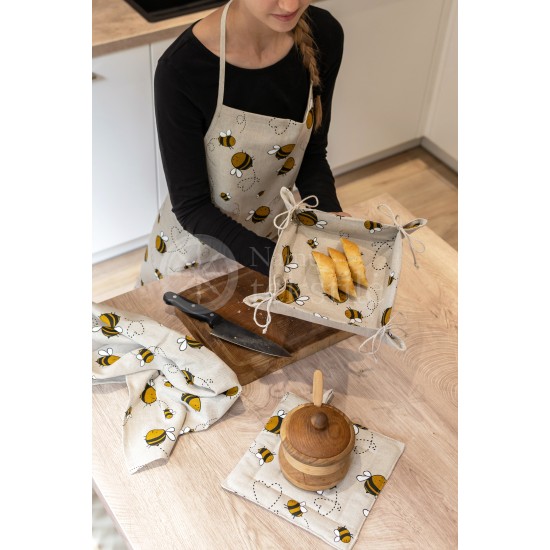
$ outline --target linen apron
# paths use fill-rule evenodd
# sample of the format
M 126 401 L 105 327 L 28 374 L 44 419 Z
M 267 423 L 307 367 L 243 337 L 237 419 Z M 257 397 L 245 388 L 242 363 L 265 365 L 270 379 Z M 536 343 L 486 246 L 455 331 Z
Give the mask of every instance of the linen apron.
M 273 224 L 274 217 L 286 209 L 279 193 L 282 187 L 293 188 L 313 128 L 313 91 L 310 83 L 307 107 L 301 122 L 243 111 L 224 105 L 225 59 L 225 23 L 230 0 L 223 10 L 220 29 L 220 61 L 218 94 L 216 110 L 204 140 L 208 176 L 213 204 L 234 220 L 260 236 L 276 239 L 277 231 Z M 141 285 L 169 275 L 226 257 L 206 244 L 208 237 L 200 239 L 184 230 L 172 211 L 171 200 L 167 197 L 160 210 L 149 240 L 141 270 Z

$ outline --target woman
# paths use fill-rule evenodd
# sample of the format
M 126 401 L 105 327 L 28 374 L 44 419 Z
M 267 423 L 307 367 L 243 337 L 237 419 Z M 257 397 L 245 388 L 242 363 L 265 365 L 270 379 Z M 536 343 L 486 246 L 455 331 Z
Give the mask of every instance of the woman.
M 141 272 L 141 284 L 226 256 L 267 275 L 277 235 L 272 219 L 285 209 L 279 194 L 282 186 L 292 189 L 295 183 L 302 198 L 314 195 L 319 199 L 319 210 L 341 213 L 331 170 L 326 159 L 327 136 L 330 122 L 333 91 L 343 52 L 343 30 L 331 13 L 310 5 L 310 0 L 233 0 L 187 29 L 166 51 L 160 59 L 155 74 L 155 106 L 160 150 L 169 193 L 153 228 Z

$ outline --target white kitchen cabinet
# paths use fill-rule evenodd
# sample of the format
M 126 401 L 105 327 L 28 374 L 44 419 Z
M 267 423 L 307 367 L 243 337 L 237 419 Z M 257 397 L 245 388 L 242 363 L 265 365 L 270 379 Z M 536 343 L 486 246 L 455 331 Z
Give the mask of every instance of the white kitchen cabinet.
M 92 162 L 93 262 L 101 261 L 133 249 L 145 243 L 153 224 L 158 207 L 154 128 L 153 123 L 152 82 L 149 44 L 93 58 L 92 63 L 93 78 L 92 83 Z

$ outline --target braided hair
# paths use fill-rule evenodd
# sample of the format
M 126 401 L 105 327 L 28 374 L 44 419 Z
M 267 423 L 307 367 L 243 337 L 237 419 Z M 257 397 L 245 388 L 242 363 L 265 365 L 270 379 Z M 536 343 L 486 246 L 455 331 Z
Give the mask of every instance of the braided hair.
M 304 65 L 309 73 L 311 82 L 314 90 L 320 88 L 321 83 L 317 59 L 317 49 L 312 35 L 311 28 L 307 14 L 304 12 L 298 22 L 293 31 L 295 45 L 300 51 Z M 314 97 L 314 130 L 318 129 L 322 121 L 322 106 L 319 92 Z

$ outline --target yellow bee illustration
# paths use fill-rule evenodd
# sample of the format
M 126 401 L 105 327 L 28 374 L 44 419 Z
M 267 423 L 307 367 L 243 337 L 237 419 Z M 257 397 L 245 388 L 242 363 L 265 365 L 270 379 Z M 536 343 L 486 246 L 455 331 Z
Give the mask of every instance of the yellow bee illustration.
M 281 160 L 287 157 L 293 150 L 295 146 L 295 144 L 289 144 L 282 146 L 282 147 L 278 145 L 274 145 L 272 150 L 271 150 L 267 153 L 271 155 L 275 154 L 276 158 Z
M 351 539 L 353 536 L 348 529 L 343 526 L 334 530 L 335 537 L 334 542 L 339 542 L 348 543 L 352 540 Z
M 265 191 L 261 190 L 263 191 L 261 191 L 255 196 L 258 198 L 259 198 L 263 195 Z
M 422 222 L 418 220 L 414 220 L 408 223 L 403 226 L 404 229 L 413 229 L 422 226 Z
M 129 407 L 126 411 L 125 413 L 124 424 L 128 421 L 128 419 L 132 417 L 132 407 Z
M 193 384 L 194 382 L 194 375 L 190 372 L 186 370 L 182 370 L 181 372 L 182 372 L 186 380 L 187 384 Z
M 186 427 L 180 431 L 180 435 L 184 435 L 188 433 L 195 431 L 189 427 Z
M 275 434 L 279 434 L 283 419 L 287 416 L 284 410 L 279 410 L 276 415 L 273 416 L 269 419 L 264 427 L 265 430 Z
M 145 439 L 146 443 L 150 446 L 158 446 L 166 440 L 167 436 L 171 441 L 175 441 L 175 437 L 174 432 L 176 428 L 172 427 L 166 430 L 162 429 L 155 429 L 151 430 L 146 434 Z
M 292 269 L 296 269 L 298 266 L 298 264 L 292 262 L 293 257 L 289 245 L 285 245 L 282 251 L 282 255 L 284 267 L 284 272 L 289 273 Z
M 237 394 L 239 390 L 238 386 L 237 386 L 230 388 L 224 392 L 223 392 L 226 396 L 231 397 L 236 395 Z
M 201 410 L 201 401 L 199 397 L 192 394 L 186 393 L 182 393 L 181 400 L 192 408 L 198 412 Z
M 264 463 L 269 463 L 269 462 L 273 461 L 274 457 L 273 453 L 268 449 L 264 447 L 263 447 L 259 449 L 255 456 L 259 459 L 259 463 L 261 467 Z
M 300 502 L 299 504 L 296 500 L 291 499 L 284 507 L 287 508 L 293 517 L 300 517 L 308 511 L 305 507 L 305 502 Z
M 306 120 L 306 125 L 307 129 L 309 129 L 313 126 L 314 122 L 314 111 L 312 107 L 308 113 Z
M 184 265 L 184 269 L 187 269 L 196 267 L 198 264 L 197 260 L 192 262 L 187 262 L 185 266 Z
M 343 291 L 339 290 L 338 291 L 339 300 L 338 301 L 334 298 L 328 294 L 324 293 L 323 294 L 332 301 L 336 303 L 343 303 L 347 301 L 348 299 L 348 294 Z
M 308 245 L 313 249 L 317 248 L 319 244 L 316 237 L 312 238 L 314 239 L 309 239 L 307 242 Z
M 364 227 L 371 233 L 378 232 L 382 230 L 382 226 L 380 223 L 369 220 L 364 221 Z
M 346 317 L 351 321 L 347 324 L 353 324 L 362 322 L 363 316 L 361 312 L 348 307 L 345 313 Z
M 382 315 L 381 323 L 382 325 L 386 325 L 389 322 L 392 310 L 391 306 L 390 308 L 385 309 Z
M 359 433 L 359 429 L 368 430 L 368 428 L 356 423 L 354 423 L 353 426 L 354 431 L 356 435 Z
M 163 278 L 163 274 L 157 269 L 155 269 L 155 275 L 159 280 Z
M 98 350 L 98 353 L 101 357 L 96 361 L 99 365 L 104 367 L 111 365 L 121 358 L 113 354 L 112 348 L 108 348 L 107 350 Z
M 277 173 L 279 175 L 284 175 L 290 171 L 295 165 L 295 159 L 292 157 L 288 157 L 281 168 L 280 169 Z
M 386 478 L 382 475 L 373 475 L 368 471 L 364 471 L 362 475 L 356 476 L 358 481 L 364 482 L 364 486 L 366 493 L 370 494 L 377 497 L 383 488 L 386 483 Z
M 239 178 L 242 177 L 242 172 L 249 169 L 253 166 L 253 158 L 245 152 L 240 152 L 233 155 L 231 159 L 231 164 L 233 165 L 233 169 L 230 172 L 231 175 L 235 175 Z
M 220 132 L 220 134 L 218 138 L 219 144 L 225 147 L 232 148 L 236 143 L 236 139 L 231 134 L 231 130 L 227 130 L 227 132 Z
M 156 248 L 159 253 L 165 253 L 166 251 L 166 243 L 168 240 L 168 236 L 166 236 L 161 230 L 160 235 L 156 235 L 156 239 L 155 246 Z
M 221 191 L 220 196 L 224 201 L 229 201 L 231 198 L 231 194 L 229 193 L 222 192 Z
M 145 250 L 144 257 L 144 261 L 147 262 L 148 260 L 148 247 L 146 247 Z
M 304 305 L 305 301 L 309 300 L 309 296 L 301 296 L 300 291 L 299 285 L 296 283 L 287 282 L 285 288 L 277 297 L 278 300 L 284 303 L 288 304 L 295 303 L 298 305 Z
M 249 215 L 246 219 L 247 221 L 252 220 L 253 223 L 257 223 L 265 220 L 271 211 L 269 207 L 265 206 L 260 206 L 258 209 L 249 211 Z
M 122 333 L 122 328 L 117 326 L 117 325 L 120 320 L 120 316 L 113 313 L 107 313 L 100 315 L 99 319 L 106 325 L 102 326 L 95 327 L 91 330 L 94 332 L 101 330 L 102 334 L 109 338 L 118 334 Z
M 150 363 L 154 358 L 154 354 L 149 350 L 147 348 L 143 348 L 141 349 L 140 349 L 136 357 L 140 362 L 140 366 L 144 367 L 143 366 L 147 363 Z
M 390 286 L 395 279 L 395 272 L 393 271 L 391 271 L 390 276 L 389 274 L 387 286 Z
M 165 418 L 170 419 L 173 417 L 174 413 L 175 412 L 171 409 L 167 408 L 163 411 Z
M 320 229 L 323 229 L 327 222 L 323 220 L 319 221 L 317 215 L 313 211 L 309 210 L 303 210 L 297 214 L 298 221 L 304 225 L 309 226 L 315 226 Z
M 145 387 L 143 391 L 140 396 L 141 400 L 147 405 L 151 405 L 153 403 L 157 400 L 157 395 L 152 379 Z
M 179 338 L 177 339 L 177 343 L 181 344 L 180 345 L 180 351 L 184 351 L 188 346 L 192 348 L 196 348 L 199 349 L 203 347 L 205 345 L 200 342 L 187 335 L 185 337 Z
M 170 381 L 166 380 L 164 382 L 164 386 L 167 387 L 171 388 L 174 387 L 172 383 Z

